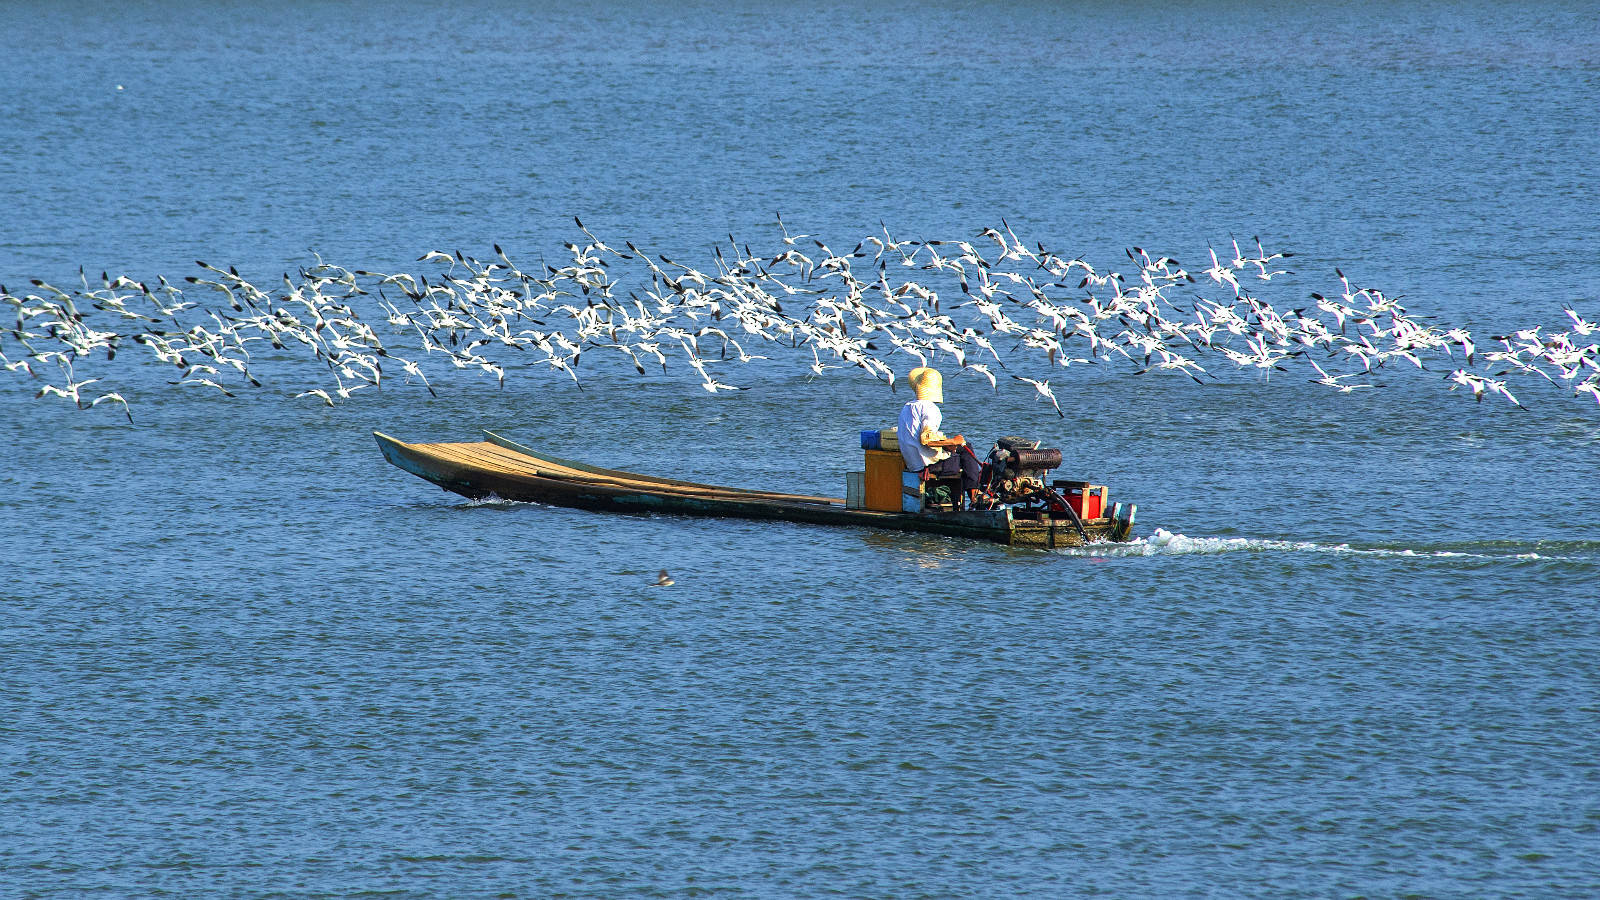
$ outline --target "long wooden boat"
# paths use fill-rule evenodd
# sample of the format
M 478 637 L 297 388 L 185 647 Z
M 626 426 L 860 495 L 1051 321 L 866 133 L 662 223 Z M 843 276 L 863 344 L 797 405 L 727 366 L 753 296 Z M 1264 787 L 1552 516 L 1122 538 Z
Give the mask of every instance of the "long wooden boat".
M 599 511 L 746 518 L 813 524 L 881 528 L 988 540 L 1010 545 L 1047 548 L 1076 546 L 1093 541 L 1127 541 L 1132 531 L 1132 514 L 1114 519 L 1107 517 L 1083 521 L 1081 530 L 1070 520 L 1028 511 L 1013 510 L 908 513 L 847 508 L 843 499 L 723 487 L 601 468 L 535 451 L 487 431 L 479 442 L 407 443 L 377 431 L 373 435 L 388 462 L 447 490 L 475 500 L 490 497 Z

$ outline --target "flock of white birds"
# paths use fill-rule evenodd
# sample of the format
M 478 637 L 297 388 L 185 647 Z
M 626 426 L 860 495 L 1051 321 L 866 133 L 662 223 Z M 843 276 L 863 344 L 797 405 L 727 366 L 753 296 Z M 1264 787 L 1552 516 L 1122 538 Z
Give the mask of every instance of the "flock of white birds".
M 1121 272 L 1024 244 L 1004 221 L 966 240 L 896 240 L 884 229 L 841 253 L 808 234 L 791 234 L 778 219 L 779 244 L 760 254 L 730 237 L 700 268 L 642 251 L 630 242 L 611 247 L 575 220 L 584 241 L 564 245 L 571 259 L 524 270 L 496 245 L 489 261 L 435 250 L 420 257 L 432 274 L 378 273 L 318 261 L 270 287 L 252 284 L 235 270 L 198 262 L 201 272 L 175 282 L 107 275 L 65 289 L 37 280 L 17 294 L 0 285 L 0 301 L 15 312 L 14 326 L 0 330 L 0 366 L 37 386 L 36 397 L 58 397 L 85 409 L 111 403 L 133 422 L 129 400 L 113 380 L 116 366 L 133 359 L 172 368 L 171 385 L 226 396 L 268 384 L 285 396 L 333 405 L 365 389 L 405 382 L 433 392 L 432 382 L 453 372 L 504 380 L 529 369 L 581 382 L 580 367 L 587 353 L 625 359 L 641 375 L 680 364 L 710 393 L 736 390 L 734 368 L 780 348 L 819 375 L 832 368 L 857 369 L 894 387 L 897 370 L 932 364 L 1001 384 L 1022 383 L 1060 411 L 1049 380 L 1005 373 L 1006 361 L 1026 357 L 1030 370 L 1118 362 L 1136 374 L 1165 371 L 1203 382 L 1219 370 L 1269 375 L 1303 365 L 1308 380 L 1343 393 L 1374 386 L 1373 375 L 1386 367 L 1433 374 L 1453 388 L 1522 405 L 1511 389 L 1533 380 L 1600 402 L 1600 326 L 1571 309 L 1559 330 L 1534 327 L 1478 340 L 1464 328 L 1438 326 L 1376 289 L 1357 286 L 1336 268 L 1339 287 L 1280 308 L 1251 292 L 1282 274 L 1287 253 L 1267 253 L 1258 240 L 1209 251 L 1208 265 L 1194 267 L 1132 247 Z

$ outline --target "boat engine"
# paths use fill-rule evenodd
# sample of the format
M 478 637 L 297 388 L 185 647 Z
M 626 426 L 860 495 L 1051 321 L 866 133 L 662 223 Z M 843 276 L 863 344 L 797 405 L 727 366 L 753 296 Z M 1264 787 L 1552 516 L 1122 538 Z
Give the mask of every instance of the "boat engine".
M 1047 448 L 1041 449 L 1038 441 L 1015 437 L 1001 437 L 991 450 L 988 459 L 986 487 L 1002 503 L 1016 502 L 1034 495 L 1045 486 L 1046 474 L 1061 464 L 1062 457 L 1060 449 Z
M 1008 510 L 1008 517 L 1021 521 L 1070 523 L 1084 542 L 1092 540 L 1089 528 L 1113 541 L 1126 541 L 1131 533 L 1137 508 L 1134 504 L 1114 504 L 1107 508 L 1108 488 L 1084 481 L 1056 480 L 1047 482 L 1048 473 L 1062 464 L 1062 451 L 1054 448 L 1041 448 L 1038 441 L 1015 437 L 1002 437 L 992 448 L 985 463 L 982 487 L 971 500 L 973 510 Z

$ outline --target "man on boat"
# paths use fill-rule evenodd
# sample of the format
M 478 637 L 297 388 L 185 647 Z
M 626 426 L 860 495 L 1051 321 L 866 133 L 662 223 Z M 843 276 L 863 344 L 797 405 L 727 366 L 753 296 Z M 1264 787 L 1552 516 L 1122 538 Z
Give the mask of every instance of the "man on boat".
M 923 480 L 933 477 L 960 477 L 963 496 L 967 496 L 980 485 L 982 465 L 966 442 L 947 440 L 940 430 L 943 416 L 938 404 L 943 402 L 941 374 L 933 368 L 917 367 L 907 375 L 916 398 L 904 405 L 899 418 L 897 434 L 900 450 L 908 470 L 922 473 Z

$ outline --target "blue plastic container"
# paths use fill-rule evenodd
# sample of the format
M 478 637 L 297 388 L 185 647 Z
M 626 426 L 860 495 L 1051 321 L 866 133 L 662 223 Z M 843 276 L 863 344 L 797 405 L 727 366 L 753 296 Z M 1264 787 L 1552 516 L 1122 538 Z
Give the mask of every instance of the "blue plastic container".
M 866 429 L 860 432 L 862 449 L 875 450 L 881 449 L 881 436 L 880 431 L 876 430 L 867 431 Z

